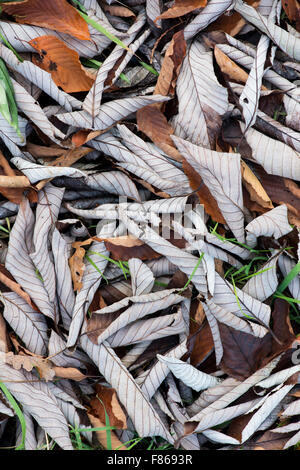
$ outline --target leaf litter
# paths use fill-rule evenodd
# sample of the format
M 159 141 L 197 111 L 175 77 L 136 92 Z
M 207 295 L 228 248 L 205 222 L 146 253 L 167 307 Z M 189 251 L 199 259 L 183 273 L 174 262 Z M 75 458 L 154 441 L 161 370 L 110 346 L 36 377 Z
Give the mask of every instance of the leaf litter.
M 190 0 L 159 1 L 53 0 L 26 0 L 1 4 L 0 31 L 0 373 L 0 442 L 18 449 L 170 449 L 201 450 L 232 449 L 299 449 L 300 437 L 300 341 L 300 228 L 299 61 L 300 7 L 296 1 Z

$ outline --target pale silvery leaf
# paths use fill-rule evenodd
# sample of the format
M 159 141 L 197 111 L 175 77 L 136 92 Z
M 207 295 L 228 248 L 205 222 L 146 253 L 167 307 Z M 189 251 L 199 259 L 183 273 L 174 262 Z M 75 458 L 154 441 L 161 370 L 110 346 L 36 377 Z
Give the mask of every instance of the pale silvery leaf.
M 240 442 L 236 439 L 232 437 L 222 433 L 216 430 L 209 429 L 202 432 L 202 434 L 210 440 L 217 443 L 228 444 L 234 444 L 232 445 L 240 444 Z
M 193 432 L 197 433 L 226 422 L 231 420 L 241 415 L 245 414 L 255 405 L 262 399 L 254 399 L 254 400 L 225 408 L 220 410 L 213 411 L 202 418 Z
M 38 202 L 36 210 L 36 220 L 33 235 L 34 252 L 30 253 L 30 257 L 39 272 L 39 274 L 42 278 L 44 287 L 48 294 L 49 300 L 53 306 L 55 313 L 53 320 L 57 323 L 59 319 L 58 316 L 58 309 L 56 297 L 56 281 L 55 270 L 49 251 L 49 242 L 53 228 L 58 216 L 64 192 L 64 189 L 55 187 L 49 183 L 38 193 Z
M 251 418 L 243 430 L 242 433 L 241 443 L 244 443 L 258 428 L 269 415 L 272 411 L 291 389 L 295 385 L 285 385 L 277 391 L 268 397 L 262 405 Z
M 236 400 L 243 395 L 254 386 L 263 379 L 268 377 L 271 372 L 276 366 L 280 359 L 280 356 L 271 361 L 267 365 L 255 372 L 249 377 L 242 382 L 237 384 L 235 387 L 231 388 L 224 394 L 220 396 L 209 405 L 201 410 L 195 415 L 190 419 L 194 421 L 199 421 L 205 415 L 209 414 L 210 412 L 225 408 Z
M 261 302 L 257 299 L 251 296 L 242 290 L 232 285 L 224 279 L 216 272 L 215 275 L 215 289 L 212 301 L 219 306 L 239 317 L 243 318 L 246 316 L 244 315 L 253 317 L 261 321 L 264 325 L 268 325 L 270 320 L 271 310 L 269 306 Z
M 160 102 L 169 101 L 168 97 L 157 95 L 151 96 L 126 98 L 108 102 L 101 106 L 99 114 L 93 119 L 90 114 L 85 111 L 77 111 L 61 114 L 57 114 L 57 118 L 61 121 L 67 124 L 78 128 L 98 130 L 103 130 L 107 129 L 126 117 L 143 107 L 148 105 Z
M 192 282 L 199 291 L 200 293 L 207 294 L 207 286 L 205 273 L 203 263 L 200 263 L 198 258 L 176 247 L 162 237 L 161 237 L 153 230 L 148 226 L 139 228 L 139 226 L 132 221 L 127 220 L 127 227 L 130 233 L 131 233 L 138 238 L 143 241 L 155 251 L 165 256 L 170 262 L 176 266 L 189 277 L 193 274 Z
M 73 289 L 71 274 L 68 261 L 68 250 L 66 242 L 57 229 L 54 227 L 52 238 L 52 250 L 54 261 L 56 280 L 56 291 L 63 323 L 65 328 L 69 329 L 75 302 L 75 297 Z
M 15 279 L 29 295 L 43 314 L 51 318 L 55 317 L 54 309 L 43 283 L 37 274 L 36 269 L 31 259 L 30 255 L 34 250 L 34 245 L 32 240 L 34 228 L 34 216 L 30 206 L 29 201 L 26 199 L 21 202 L 19 211 L 15 222 L 10 234 L 10 241 L 6 258 L 5 266 Z
M 271 117 L 259 110 L 258 109 L 257 115 L 258 119 L 257 120 L 257 125 L 259 126 L 261 119 L 266 125 L 271 127 L 273 132 L 277 139 L 291 147 L 298 152 L 300 151 L 300 133 L 295 131 L 275 120 Z M 288 97 L 291 103 L 292 101 L 296 103 L 300 106 L 300 104 L 291 98 Z M 285 122 L 288 124 L 288 121 Z M 286 104 L 286 99 L 285 102 Z
M 19 84 L 12 78 L 11 79 L 13 84 L 15 95 L 15 99 L 19 109 L 34 123 L 35 123 L 40 130 L 51 139 L 56 142 L 58 142 L 54 135 L 59 137 L 64 138 L 64 134 L 57 129 L 48 119 L 44 113 L 42 109 L 35 99 Z
M 278 372 L 277 372 L 266 379 L 258 383 L 257 385 L 263 388 L 270 388 L 274 386 L 285 382 L 288 378 L 297 373 L 300 372 L 300 365 L 296 365 Z
M 48 341 L 47 324 L 44 315 L 35 310 L 22 298 L 12 291 L 7 293 L 3 294 L 2 298 L 5 307 L 4 309 L 3 316 L 16 333 L 22 340 L 28 349 L 32 352 L 39 355 L 46 355 Z
M 150 19 L 152 23 L 153 23 L 157 26 L 155 27 L 161 28 L 162 22 L 160 18 L 156 23 L 155 20 L 162 12 L 162 4 L 161 0 L 147 0 L 146 3 L 146 11 L 148 19 Z
M 82 287 L 78 294 L 77 294 L 73 311 L 72 318 L 69 330 L 69 334 L 67 343 L 67 347 L 71 347 L 75 345 L 86 313 L 89 306 L 93 299 L 94 295 L 98 288 L 101 282 L 105 268 L 108 262 L 106 258 L 110 255 L 105 246 L 104 242 L 93 242 L 88 252 L 88 257 L 85 261 L 85 268 L 82 280 Z
M 169 373 L 169 366 L 161 361 L 157 361 L 150 369 L 145 371 L 140 374 L 136 380 L 144 394 L 150 399 L 155 393 L 161 384 Z M 179 359 L 187 352 L 186 341 L 184 341 L 170 351 L 163 357 Z
M 88 426 L 84 425 L 81 418 L 77 408 L 71 403 L 63 400 L 57 397 L 56 396 L 57 403 L 60 409 L 65 417 L 67 422 L 74 428 L 81 428 L 81 429 L 85 427 L 88 428 Z M 90 432 L 81 431 L 82 435 L 91 443 L 92 439 L 92 433 Z
M 124 53 L 124 49 L 120 46 L 118 44 L 104 61 L 98 71 L 94 83 L 86 97 L 83 103 L 83 110 L 90 114 L 93 119 L 93 126 L 94 124 L 94 120 L 100 112 L 101 103 L 103 91 L 105 90 L 105 81 L 118 61 Z M 149 30 L 144 32 L 142 36 L 138 39 L 137 44 L 134 43 L 130 45 L 130 52 L 127 53 L 128 57 L 128 60 L 125 58 L 114 73 L 114 79 L 112 83 L 118 78 L 120 74 L 127 64 L 132 58 L 132 56 L 148 36 L 149 34 Z M 128 31 L 129 35 L 129 38 L 125 38 L 124 43 L 128 46 L 136 33 L 130 34 L 131 27 Z
M 142 341 L 142 342 L 134 344 L 132 348 L 121 358 L 122 362 L 125 367 L 132 370 L 131 366 L 134 364 L 139 357 L 148 347 L 151 343 L 151 341 Z
M 300 414 L 300 399 L 293 401 L 292 403 L 288 405 L 282 413 L 283 416 L 294 416 Z
M 214 344 L 216 361 L 216 365 L 219 365 L 223 356 L 223 347 L 220 335 L 220 333 L 217 321 L 215 317 L 211 312 L 206 303 L 202 303 L 205 314 L 210 327 L 211 332 L 213 339 Z
M 179 289 L 171 289 L 129 298 L 128 297 L 122 300 L 93 313 L 101 315 L 106 313 L 115 312 L 129 304 L 129 307 L 118 316 L 98 337 L 98 344 L 99 344 L 124 327 L 131 323 L 144 317 L 145 316 L 183 301 L 183 297 L 176 293 Z
M 202 392 L 198 398 L 189 406 L 187 408 L 188 413 L 192 422 L 193 420 L 193 416 L 197 414 L 202 410 L 215 401 L 220 398 L 239 384 L 240 382 L 233 378 L 229 377 L 218 384 L 214 387 L 212 387 Z
M 94 173 L 90 174 L 84 178 L 84 183 L 89 187 L 101 191 L 107 192 L 121 196 L 125 196 L 133 199 L 140 202 L 140 197 L 136 187 L 133 181 L 125 174 L 119 171 L 110 171 L 108 172 Z
M 212 52 L 207 50 L 203 44 L 198 41 L 194 41 L 188 50 L 184 60 L 177 80 L 176 91 L 178 99 L 178 114 L 173 121 L 174 133 L 179 136 L 195 144 L 200 145 L 206 148 L 213 148 L 215 144 L 215 138 L 221 127 L 222 121 L 221 117 L 225 114 L 228 109 L 228 91 L 218 81 L 214 72 Z M 191 86 L 186 86 L 188 82 Z
M 300 161 L 298 153 L 289 146 L 282 142 L 271 138 L 264 134 L 252 128 L 247 131 L 245 138 L 251 148 L 253 160 L 262 165 L 266 172 L 272 175 L 282 176 L 285 177 L 300 181 Z
M 199 14 L 195 17 L 193 21 L 189 22 L 186 26 L 184 30 L 184 36 L 185 40 L 191 39 L 193 37 L 200 31 L 206 28 L 209 24 L 213 22 L 227 10 L 232 4 L 234 0 L 211 0 Z
M 248 21 L 258 28 L 265 34 L 280 48 L 287 54 L 294 59 L 299 60 L 300 58 L 300 52 L 298 52 L 300 48 L 300 41 L 296 38 L 283 29 L 278 26 L 273 22 L 273 18 L 269 17 L 262 16 L 256 9 L 240 0 L 235 0 L 234 9 L 244 17 Z
M 207 298 L 206 303 L 210 311 L 215 318 L 215 319 L 224 324 L 234 329 L 238 330 L 257 337 L 264 337 L 268 330 L 262 326 L 255 323 L 249 322 L 244 319 L 240 318 L 232 313 L 217 305 L 209 299 Z
M 202 252 L 206 253 L 213 257 L 213 258 L 222 260 L 228 263 L 237 268 L 241 268 L 242 267 L 242 263 L 228 253 L 210 243 L 206 243 L 205 241 L 200 239 L 200 240 L 193 241 L 186 249 L 189 250 L 198 250 Z
M 22 146 L 26 145 L 26 129 L 28 122 L 27 120 L 19 116 L 18 117 L 18 125 L 20 130 L 21 136 L 16 132 L 16 131 L 0 113 L 0 124 L 1 134 L 4 134 L 6 138 L 13 142 L 13 143 L 17 145 Z
M 135 428 L 140 437 L 149 436 L 160 436 L 173 444 L 173 438 L 163 424 L 157 413 L 149 402 L 148 397 L 144 394 L 131 375 L 123 365 L 121 361 L 107 343 L 99 345 L 95 345 L 88 339 L 87 335 L 83 335 L 80 340 L 82 349 L 87 353 L 97 366 L 100 372 L 105 378 L 108 383 L 116 390 L 119 399 L 125 408 L 129 416 L 132 420 Z
M 219 236 L 216 235 L 212 233 L 206 233 L 205 237 L 206 241 L 212 244 L 217 246 L 223 250 L 224 250 L 228 251 L 231 255 L 235 255 L 243 259 L 248 259 L 251 255 L 251 254 L 250 250 L 239 245 L 232 243 L 225 239 L 223 239 Z
M 126 346 L 135 343 L 147 341 L 148 342 L 165 337 L 184 333 L 186 330 L 186 326 L 181 313 L 180 308 L 177 313 L 161 316 L 157 318 L 136 321 L 120 329 L 107 340 L 112 348 Z
M 76 51 L 83 57 L 93 57 L 101 52 L 100 48 L 92 41 L 84 40 L 84 41 L 63 33 L 58 32 L 49 29 L 36 26 L 5 21 L 0 21 L 0 26 L 2 33 L 10 44 L 19 52 L 37 52 L 28 42 L 34 38 L 46 35 L 53 35 L 61 40 L 70 48 Z
M 141 203 L 133 203 L 121 202 L 118 204 L 101 204 L 94 209 L 89 210 L 77 209 L 66 202 L 65 207 L 71 212 L 82 217 L 96 219 L 108 219 L 113 220 L 118 219 L 126 221 L 126 226 L 130 221 L 142 222 L 146 222 L 150 221 L 154 226 L 158 226 L 160 222 L 160 219 L 157 214 L 162 214 L 183 213 L 187 200 L 187 196 L 185 197 L 169 198 L 146 201 Z M 165 229 L 170 232 L 168 227 Z
M 197 146 L 177 137 L 171 136 L 178 149 L 187 161 L 201 176 L 205 185 L 209 188 L 211 193 L 216 200 L 221 211 L 228 225 L 239 242 L 245 243 L 244 228 L 243 199 L 241 178 L 240 155 L 238 154 L 216 152 L 202 147 Z
M 170 262 L 167 258 L 162 256 L 160 258 L 148 261 L 145 263 L 151 270 L 152 271 L 155 278 L 165 275 L 168 275 L 173 274 L 176 272 L 177 268 L 174 264 Z
M 35 183 L 41 180 L 61 176 L 65 176 L 78 177 L 87 176 L 81 170 L 69 167 L 49 166 L 44 166 L 33 163 L 28 161 L 23 158 L 19 157 L 15 157 L 10 160 L 23 174 L 27 176 L 31 183 Z
M 89 142 L 92 147 L 97 149 L 108 155 L 118 161 L 120 166 L 140 178 L 146 181 L 153 186 L 173 196 L 185 194 L 190 192 L 189 182 L 183 172 L 170 163 L 166 158 L 154 149 L 150 148 L 149 144 L 136 136 L 124 126 L 118 126 L 124 145 L 110 132 L 107 132 Z M 175 183 L 180 181 L 180 185 Z
M 37 382 L 35 376 L 28 374 L 24 375 L 23 372 L 16 370 L 5 364 L 0 364 L 0 379 L 6 386 L 12 394 L 22 405 L 23 409 L 33 417 L 38 423 L 57 443 L 63 450 L 72 450 L 73 448 L 69 435 L 69 429 L 64 416 L 59 408 L 55 397 L 49 393 L 45 393 L 45 389 L 38 389 L 28 380 L 30 377 L 33 382 Z
M 259 101 L 262 82 L 267 55 L 269 44 L 269 40 L 267 36 L 262 35 L 260 39 L 258 44 L 254 61 L 246 83 L 244 87 L 243 91 L 240 97 L 239 101 L 243 109 L 243 115 L 245 120 L 246 128 L 247 129 L 255 123 L 256 117 Z
M 133 258 L 128 261 L 128 264 L 131 276 L 131 280 L 133 296 L 137 296 L 143 294 L 147 294 L 151 292 L 154 282 L 154 277 L 152 271 L 148 268 L 146 264 L 141 261 L 141 259 Z
M 119 78 L 121 74 L 131 60 L 132 60 L 133 54 L 135 54 L 140 47 L 146 40 L 150 34 L 151 33 L 150 29 L 147 29 L 133 42 L 131 44 L 129 40 L 127 43 L 130 43 L 130 50 L 127 51 L 125 56 L 121 63 L 117 68 L 114 73 L 114 77 L 112 80 L 112 84 L 115 84 Z M 129 73 L 127 77 L 131 82 L 132 86 L 134 83 L 129 71 Z M 147 72 L 149 72 L 145 69 L 141 69 L 139 66 L 139 70 L 142 70 L 145 74 L 147 76 Z M 124 49 L 120 47 L 122 46 L 116 46 L 119 47 L 124 53 Z M 124 82 L 121 83 L 124 84 Z
M 243 43 L 235 38 L 231 38 L 231 36 L 227 35 L 225 36 L 231 45 L 223 44 L 219 44 L 217 46 L 220 50 L 234 61 L 235 61 L 247 69 L 251 69 L 253 65 L 255 54 L 255 50 L 252 48 L 247 46 Z M 289 96 L 293 97 L 299 101 L 299 88 L 294 84 L 280 75 L 272 69 L 267 69 L 264 75 L 264 79 L 271 83 L 276 87 L 286 92 Z
M 252 221 L 246 226 L 247 236 L 247 241 L 254 237 L 264 236 L 269 237 L 273 237 L 277 239 L 289 233 L 292 229 L 288 221 L 287 214 L 287 205 L 282 204 L 260 216 L 256 218 Z
M 52 79 L 51 74 L 45 71 L 31 62 L 27 60 L 20 62 L 12 51 L 5 46 L 0 43 L 0 55 L 9 67 L 18 72 L 26 78 L 32 82 L 50 96 L 68 111 L 72 111 L 72 102 L 73 98 L 59 89 L 56 85 Z
M 153 171 L 158 177 L 167 182 L 173 183 L 174 190 L 175 190 L 175 186 L 182 185 L 185 192 L 190 192 L 188 179 L 182 170 L 175 165 L 155 148 L 137 136 L 124 125 L 118 125 L 117 128 L 122 141 L 132 153 L 126 152 L 128 153 L 121 152 L 124 149 L 120 145 L 120 155 L 118 157 L 114 156 L 118 161 L 131 164 L 134 166 L 142 166 L 145 170 L 148 169 Z M 108 138 L 107 141 L 110 142 L 109 137 L 112 141 L 113 145 L 118 147 L 116 138 L 112 139 L 114 137 L 107 134 Z M 99 136 L 98 139 L 102 141 L 103 136 Z M 115 148 L 114 154 L 119 150 Z
M 160 361 L 166 364 L 170 370 L 176 377 L 184 382 L 188 386 L 198 391 L 215 386 L 219 381 L 217 378 L 200 371 L 191 365 L 182 361 L 178 359 L 162 356 L 158 354 L 157 357 Z
M 263 301 L 270 297 L 276 290 L 278 285 L 278 280 L 276 270 L 277 262 L 280 257 L 281 253 L 277 251 L 272 257 L 272 258 L 259 269 L 259 274 L 256 274 L 252 277 L 249 280 L 245 285 L 242 290 L 258 300 Z

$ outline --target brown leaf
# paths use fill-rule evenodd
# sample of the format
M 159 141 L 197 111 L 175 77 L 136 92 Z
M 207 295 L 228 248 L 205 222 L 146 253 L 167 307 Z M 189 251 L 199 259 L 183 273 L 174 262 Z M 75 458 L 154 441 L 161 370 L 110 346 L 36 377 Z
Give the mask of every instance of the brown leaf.
M 38 66 L 51 74 L 53 81 L 65 91 L 69 93 L 87 91 L 89 91 L 94 81 L 85 71 L 84 67 L 80 64 L 79 56 L 77 52 L 71 49 L 62 41 L 54 36 L 46 35 L 35 38 L 28 43 L 39 52 L 39 56 L 33 57 L 33 62 Z
M 274 208 L 272 202 L 261 183 L 246 163 L 243 160 L 241 163 L 241 167 L 243 183 L 247 189 L 249 193 L 251 200 L 258 203 L 263 207 L 268 210 Z
M 4 353 L 8 352 L 9 349 L 8 344 L 9 341 L 6 328 L 6 323 L 1 313 L 0 314 L 0 352 L 4 352 Z
M 180 153 L 176 148 L 170 136 L 174 133 L 172 126 L 168 123 L 167 119 L 157 105 L 151 105 L 143 108 L 137 111 L 137 121 L 138 129 L 148 136 L 150 139 L 168 155 L 177 161 L 182 161 L 182 157 Z
M 24 190 L 27 188 L 33 187 L 27 177 L 23 175 L 19 172 L 12 169 L 1 151 L 0 152 L 0 193 L 12 202 L 18 204 L 22 201 L 23 197 Z M 34 190 L 30 190 L 28 193 L 28 197 L 30 200 L 30 202 L 37 202 L 37 198 L 36 194 Z M 20 175 L 17 174 L 20 173 Z
M 119 440 L 114 432 L 115 431 L 110 431 L 111 446 L 110 450 L 127 450 L 126 446 Z M 100 444 L 106 449 L 108 448 L 107 435 L 107 431 L 105 430 L 98 430 L 96 431 L 95 431 L 97 438 Z M 96 428 L 105 428 L 105 424 L 96 417 L 94 416 L 90 413 L 88 413 L 88 416 L 93 427 Z
M 121 313 L 122 313 L 123 309 L 120 309 L 119 311 L 106 313 L 101 315 L 96 313 L 91 315 L 90 319 L 88 320 L 87 327 L 87 334 L 89 338 L 94 344 L 98 344 L 98 339 L 99 335 L 105 331 L 112 322 L 116 320 Z
M 205 322 L 201 328 L 188 339 L 188 350 L 191 351 L 190 358 L 190 362 L 193 366 L 198 367 L 208 356 L 212 351 L 214 347 L 214 344 L 210 328 L 208 322 Z
M 69 4 L 66 0 L 29 0 L 25 3 L 12 5 L 3 5 L 2 8 L 7 14 L 14 16 L 17 22 L 24 24 L 28 24 L 35 25 L 51 29 L 57 31 L 69 34 L 79 39 L 86 40 L 90 40 L 90 35 L 87 23 L 85 21 L 79 14 L 76 9 Z
M 11 274 L 9 272 L 5 267 L 4 265 L 0 264 L 0 282 L 1 282 L 10 289 L 16 293 L 26 301 L 32 308 L 36 309 L 30 297 L 13 278 Z
M 144 133 L 156 144 L 171 157 L 178 161 L 182 161 L 182 157 L 176 148 L 170 136 L 174 131 L 162 111 L 164 104 L 157 104 L 147 106 L 137 111 L 137 120 L 138 128 Z M 184 38 L 183 31 L 175 33 L 165 55 L 157 83 L 155 87 L 154 94 L 159 94 L 165 96 L 174 96 L 176 83 L 182 63 L 186 53 L 186 43 Z
M 130 9 L 124 6 L 116 5 L 109 5 L 103 4 L 102 7 L 105 10 L 103 11 L 108 11 L 111 15 L 128 18 L 135 18 L 136 16 Z
M 72 367 L 64 367 L 54 366 L 53 369 L 54 372 L 56 377 L 78 381 L 84 380 L 87 377 L 77 369 Z
M 229 35 L 234 36 L 238 34 L 246 23 L 246 22 L 240 14 L 236 12 L 229 14 L 224 14 L 219 17 L 208 29 L 214 31 L 219 30 L 229 34 Z M 245 0 L 245 4 L 246 3 L 254 7 L 258 6 L 260 0 Z
M 300 217 L 300 190 L 297 184 L 293 181 L 289 179 L 278 176 L 271 175 L 265 172 L 265 170 L 260 166 L 255 166 L 255 173 L 258 177 L 263 186 L 273 203 L 278 204 L 287 204 L 289 211 L 289 215 L 295 215 L 296 217 Z
M 108 415 L 110 426 L 114 426 L 118 429 L 127 429 L 126 418 L 124 413 L 118 400 L 116 390 L 112 388 L 105 387 L 97 383 L 96 388 L 97 393 L 95 397 L 91 399 L 90 404 L 92 408 L 92 413 L 99 418 L 102 422 L 106 422 L 105 417 L 105 410 Z
M 74 289 L 75 291 L 79 292 L 82 287 L 82 279 L 85 269 L 85 265 L 83 260 L 85 255 L 85 249 L 82 247 L 92 242 L 92 238 L 84 241 L 73 242 L 72 246 L 75 250 L 74 254 L 69 258 L 69 263 Z
M 226 223 L 223 217 L 215 199 L 214 199 L 209 190 L 205 185 L 201 177 L 185 159 L 183 159 L 183 169 L 185 173 L 189 180 L 190 185 L 193 191 L 195 191 L 199 197 L 200 203 L 204 205 L 205 210 L 212 218 L 216 222 L 222 223 Z
M 175 0 L 175 4 L 155 19 L 155 23 L 156 22 L 160 19 L 166 19 L 175 18 L 186 15 L 196 9 L 205 7 L 207 3 L 207 0 Z
M 165 96 L 173 96 L 175 92 L 175 88 L 177 79 L 179 74 L 182 63 L 186 53 L 186 40 L 185 42 L 183 31 L 178 31 L 180 32 L 175 33 L 169 46 L 165 54 L 161 69 L 157 83 L 155 87 L 154 94 L 159 94 Z
M 98 136 L 103 132 L 101 131 L 95 131 L 85 130 L 81 130 L 72 135 L 72 143 L 77 147 L 79 147 L 83 145 L 87 142 L 93 139 Z
M 16 355 L 12 352 L 7 352 L 4 359 L 5 363 L 11 365 L 14 369 L 19 370 L 22 368 L 29 372 L 35 367 L 36 367 L 39 373 L 40 377 L 48 381 L 53 379 L 55 375 L 51 362 L 41 356 L 33 355 L 18 354 Z
M 274 433 L 270 430 L 267 430 L 259 439 L 253 442 L 252 440 L 249 441 L 243 446 L 245 450 L 283 450 L 285 445 L 292 436 L 293 436 L 294 432 L 284 433 L 283 434 L 279 433 Z
M 221 362 L 221 368 L 230 376 L 239 380 L 244 380 L 261 367 L 263 361 L 270 352 L 271 348 L 271 336 L 268 332 L 263 338 L 258 338 L 254 336 L 234 329 L 224 324 L 218 322 L 221 339 L 223 347 L 223 356 Z
M 295 27 L 298 32 L 300 31 L 300 5 L 298 0 L 282 0 L 282 5 L 284 10 L 286 14 L 289 19 L 290 20 L 295 23 Z

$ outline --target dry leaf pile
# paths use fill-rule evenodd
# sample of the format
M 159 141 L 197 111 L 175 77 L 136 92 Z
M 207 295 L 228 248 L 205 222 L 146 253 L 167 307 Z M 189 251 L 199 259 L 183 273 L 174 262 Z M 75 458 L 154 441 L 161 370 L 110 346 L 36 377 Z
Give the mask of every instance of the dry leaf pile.
M 155 0 L 80 0 L 26 0 L 1 3 L 0 30 L 0 226 L 1 232 L 0 267 L 0 446 L 16 446 L 27 450 L 57 448 L 108 448 L 124 450 L 134 442 L 137 448 L 177 448 L 190 450 L 219 449 L 295 449 L 300 441 L 300 236 L 300 5 L 297 0 L 177 0 L 166 2 Z

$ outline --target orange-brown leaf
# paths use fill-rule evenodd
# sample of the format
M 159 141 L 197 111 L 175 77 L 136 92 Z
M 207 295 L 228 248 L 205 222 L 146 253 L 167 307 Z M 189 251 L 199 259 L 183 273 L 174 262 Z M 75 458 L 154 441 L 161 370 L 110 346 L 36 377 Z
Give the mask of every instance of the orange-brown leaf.
M 241 30 L 246 23 L 246 22 L 240 14 L 236 12 L 231 13 L 233 14 L 224 14 L 219 17 L 208 29 L 210 31 L 215 31 L 217 30 L 225 32 L 233 36 L 237 35 Z M 246 3 L 254 7 L 258 6 L 260 0 L 245 0 Z
M 209 190 L 205 185 L 201 177 L 185 159 L 183 159 L 183 169 L 189 180 L 190 185 L 193 191 L 195 191 L 199 197 L 200 203 L 204 205 L 205 210 L 212 218 L 215 221 L 223 224 L 226 223 L 218 206 L 216 201 L 213 197 Z
M 175 87 L 178 75 L 184 58 L 186 53 L 186 40 L 185 42 L 183 31 L 179 31 L 174 35 L 170 44 L 166 52 L 165 57 L 163 61 L 160 73 L 154 92 L 154 94 L 159 94 L 165 96 L 170 95 L 174 95 L 175 91 Z
M 201 8 L 206 6 L 207 2 L 207 0 L 175 0 L 175 1 L 174 5 L 167 10 L 158 17 L 157 17 L 155 21 L 162 19 L 176 18 L 187 14 L 191 12 L 196 9 Z
M 105 410 L 108 415 L 110 426 L 114 426 L 118 429 L 126 429 L 126 417 L 119 403 L 115 389 L 102 386 L 98 383 L 96 386 L 97 395 L 91 400 L 90 404 L 93 410 L 93 414 L 97 416 L 102 422 L 106 422 L 105 417 Z
M 65 91 L 69 93 L 87 91 L 89 91 L 94 81 L 94 80 L 88 76 L 80 62 L 78 53 L 66 46 L 64 42 L 54 36 L 46 35 L 30 40 L 29 44 L 39 52 L 39 56 L 33 58 L 33 62 L 41 68 L 50 73 L 56 85 L 61 87 Z
M 24 24 L 28 24 L 35 25 L 51 29 L 57 31 L 69 34 L 79 39 L 86 40 L 90 40 L 90 35 L 87 24 L 74 7 L 73 7 L 65 0 L 29 0 L 25 3 L 13 5 L 3 5 L 2 8 L 7 14 L 14 16 L 17 22 Z
M 159 107 L 154 104 L 154 105 L 147 106 L 137 111 L 137 123 L 139 130 L 143 132 L 169 156 L 178 161 L 182 161 L 181 155 L 178 151 L 174 145 L 172 140 L 170 136 L 174 133 L 172 126 L 168 122 L 165 116 L 159 108 Z

